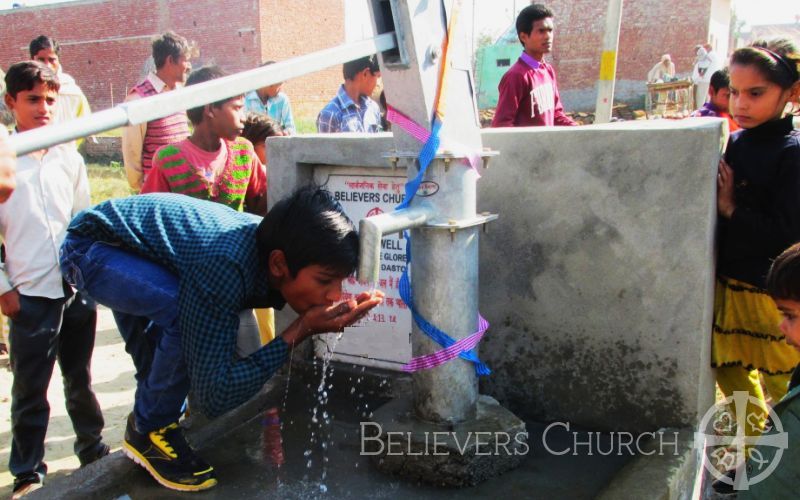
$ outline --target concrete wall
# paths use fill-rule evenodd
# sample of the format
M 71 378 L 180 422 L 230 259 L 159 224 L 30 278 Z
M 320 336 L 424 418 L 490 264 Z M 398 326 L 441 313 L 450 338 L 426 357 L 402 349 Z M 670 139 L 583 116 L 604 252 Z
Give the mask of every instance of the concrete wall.
M 520 44 L 497 44 L 481 48 L 476 54 L 477 101 L 479 110 L 496 107 L 499 98 L 498 85 L 503 76 L 518 59 L 520 55 Z
M 496 373 L 483 381 L 482 388 L 519 414 L 543 420 L 565 420 L 595 428 L 635 430 L 689 426 L 713 404 L 713 380 L 709 366 L 711 314 L 713 307 L 713 248 L 716 166 L 719 158 L 720 126 L 719 121 L 639 122 L 572 129 L 490 130 L 483 133 L 484 144 L 502 153 L 479 184 L 479 209 L 502 214 L 481 242 L 481 311 L 494 325 L 480 350 Z
M 709 32 L 708 41 L 720 59 L 727 65 L 726 61 L 729 55 L 732 51 L 729 46 L 730 38 L 730 29 L 732 13 L 731 0 L 712 0 L 711 12 L 709 24 Z
M 664 426 L 691 427 L 714 401 L 713 378 L 709 364 L 711 315 L 713 303 L 713 237 L 715 218 L 715 175 L 719 154 L 721 121 L 702 120 L 638 122 L 577 128 L 488 130 L 483 133 L 484 145 L 501 152 L 480 180 L 478 210 L 501 214 L 481 239 L 480 311 L 492 324 L 480 352 L 495 372 L 482 381 L 482 391 L 494 396 L 518 415 L 549 421 L 567 421 L 595 429 L 653 430 Z M 368 167 L 374 173 L 387 168 L 379 153 L 393 148 L 389 134 L 377 136 L 315 136 L 270 139 L 270 201 L 276 200 L 313 176 L 315 164 Z

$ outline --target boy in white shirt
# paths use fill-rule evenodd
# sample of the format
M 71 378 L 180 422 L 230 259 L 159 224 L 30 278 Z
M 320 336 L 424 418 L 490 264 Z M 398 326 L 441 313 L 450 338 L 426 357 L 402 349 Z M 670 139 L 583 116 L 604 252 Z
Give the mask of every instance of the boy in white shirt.
M 47 391 L 56 358 L 63 374 L 67 410 L 76 432 L 75 451 L 83 466 L 107 454 L 109 450 L 100 437 L 104 422 L 99 405 L 91 388 L 90 363 L 95 338 L 96 312 L 94 303 L 87 297 L 76 294 L 64 282 L 59 269 L 59 248 L 66 234 L 66 229 L 73 216 L 90 204 L 88 180 L 83 159 L 70 145 L 60 145 L 17 158 L 16 189 L 5 204 L 0 205 L 0 235 L 6 244 L 6 260 L 0 267 L 0 309 L 10 320 L 10 358 L 14 379 L 11 391 L 12 441 L 8 469 L 15 477 L 13 498 L 18 498 L 40 487 L 47 469 L 44 459 L 44 443 L 49 416 Z M 5 103 L 16 119 L 18 133 L 47 125 L 52 121 L 60 84 L 54 72 L 39 62 L 27 61 L 12 65 L 7 72 Z

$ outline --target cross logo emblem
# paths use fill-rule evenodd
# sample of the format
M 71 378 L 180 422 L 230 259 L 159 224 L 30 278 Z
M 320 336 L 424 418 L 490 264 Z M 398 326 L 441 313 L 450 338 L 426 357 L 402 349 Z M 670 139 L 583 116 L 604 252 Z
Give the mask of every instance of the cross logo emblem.
M 704 466 L 715 478 L 734 487 L 737 491 L 749 489 L 749 486 L 764 480 L 772 473 L 779 463 L 784 450 L 788 447 L 788 434 L 784 431 L 780 420 L 770 407 L 766 408 L 769 416 L 762 435 L 758 435 L 759 415 L 748 411 L 748 403 L 751 407 L 763 405 L 761 401 L 744 391 L 735 391 L 733 395 L 711 407 L 702 418 L 698 430 L 695 434 L 694 447 L 705 454 Z M 754 445 L 761 447 L 773 447 L 777 449 L 773 457 L 768 460 Z M 725 470 L 736 470 L 733 479 L 717 468 L 722 465 Z M 746 453 L 750 453 L 750 463 L 744 467 L 747 458 Z M 751 432 L 751 436 L 745 435 L 748 427 Z

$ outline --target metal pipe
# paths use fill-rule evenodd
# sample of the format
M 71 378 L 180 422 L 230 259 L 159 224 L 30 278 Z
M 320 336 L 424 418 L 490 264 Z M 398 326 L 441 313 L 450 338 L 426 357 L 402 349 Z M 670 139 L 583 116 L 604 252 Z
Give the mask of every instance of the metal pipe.
M 478 311 L 478 261 L 480 228 L 475 226 L 453 232 L 437 229 L 420 228 L 412 231 L 411 242 L 413 258 L 411 280 L 415 305 L 420 315 L 456 340 L 460 340 L 476 332 Z M 412 375 L 415 414 L 423 421 L 432 422 L 458 423 L 475 417 L 476 403 L 478 396 L 478 382 L 473 364 L 461 359 L 456 359 L 431 369 L 415 371 Z M 412 331 L 412 356 L 425 356 L 443 348 L 414 324 Z
M 360 254 L 358 272 L 358 280 L 364 283 L 376 283 L 379 276 L 381 259 L 380 254 L 382 236 L 424 225 L 433 215 L 433 210 L 425 205 L 411 208 L 399 210 L 362 219 L 359 224 Z
M 38 128 L 11 136 L 9 141 L 12 148 L 18 156 L 65 142 L 123 126 L 140 124 L 188 109 L 225 99 L 259 88 L 315 72 L 319 70 L 378 52 L 389 50 L 397 46 L 394 33 L 386 33 L 373 38 L 329 48 L 266 66 L 245 71 L 210 81 L 122 104 L 110 109 L 94 113 L 88 116 L 51 126 Z
M 19 156 L 55 145 L 126 125 L 128 122 L 126 110 L 121 105 L 116 107 L 55 125 L 37 128 L 18 134 L 14 134 L 9 137 L 9 142 L 11 146 Z

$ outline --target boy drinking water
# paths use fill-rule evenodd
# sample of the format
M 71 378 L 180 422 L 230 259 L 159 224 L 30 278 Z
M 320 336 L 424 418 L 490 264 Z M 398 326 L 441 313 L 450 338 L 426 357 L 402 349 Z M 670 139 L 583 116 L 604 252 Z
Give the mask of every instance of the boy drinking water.
M 71 145 L 60 145 L 17 158 L 17 187 L 6 203 L 0 206 L 0 235 L 6 244 L 6 258 L 0 269 L 0 309 L 10 320 L 10 352 L 13 377 L 11 417 L 12 439 L 9 470 L 15 477 L 13 498 L 18 498 L 41 486 L 47 467 L 44 461 L 44 444 L 49 418 L 47 391 L 56 358 L 63 374 L 67 411 L 76 433 L 75 451 L 83 466 L 107 454 L 109 448 L 100 440 L 104 423 L 100 408 L 91 387 L 90 364 L 95 338 L 96 312 L 94 304 L 80 293 L 74 294 L 62 279 L 58 259 L 58 248 L 65 237 L 68 224 L 74 215 L 89 205 L 89 186 L 83 159 Z M 5 78 L 7 89 L 4 102 L 14 115 L 18 133 L 51 124 L 60 85 L 54 72 L 39 62 L 27 61 L 11 65 Z
M 355 227 L 328 191 L 306 187 L 276 204 L 264 219 L 232 210 L 220 204 L 171 193 L 157 193 L 106 201 L 77 215 L 61 248 L 61 267 L 67 280 L 113 310 L 150 318 L 159 328 L 139 334 L 155 336 L 146 340 L 126 338 L 126 344 L 149 345 L 134 357 L 138 377 L 134 409 L 128 420 L 122 449 L 129 457 L 147 469 L 160 484 L 176 490 L 195 491 L 213 487 L 217 482 L 213 468 L 192 452 L 177 423 L 190 386 L 199 410 L 213 418 L 249 400 L 287 359 L 290 348 L 313 334 L 342 330 L 360 319 L 382 301 L 382 292 L 365 293 L 340 304 L 342 280 L 354 271 L 358 258 L 358 237 Z M 300 316 L 271 342 L 245 357 L 235 356 L 240 310 L 261 307 L 281 308 L 287 303 Z

